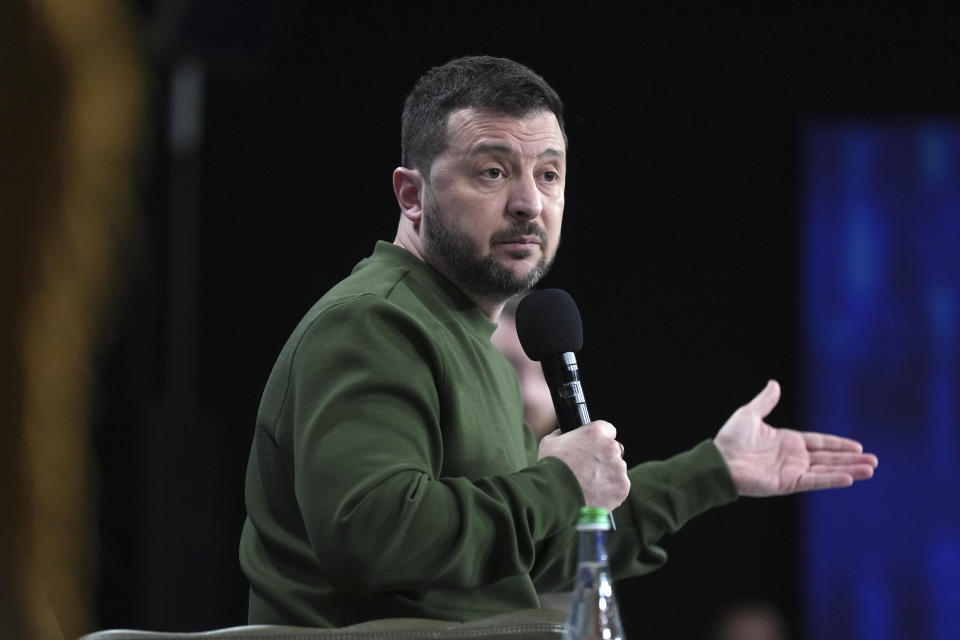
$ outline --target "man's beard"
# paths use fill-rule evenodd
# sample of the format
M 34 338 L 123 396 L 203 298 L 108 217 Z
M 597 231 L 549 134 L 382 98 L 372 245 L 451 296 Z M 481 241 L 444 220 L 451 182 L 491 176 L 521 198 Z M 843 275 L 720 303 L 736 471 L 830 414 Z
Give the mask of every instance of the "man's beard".
M 446 225 L 438 206 L 431 199 L 423 215 L 425 253 L 431 263 L 468 293 L 490 300 L 503 301 L 534 286 L 550 269 L 552 261 L 547 258 L 548 249 L 546 234 L 540 226 L 531 221 L 519 222 L 511 227 L 497 231 L 490 239 L 490 245 L 523 236 L 536 236 L 540 243 L 541 258 L 525 277 L 517 277 L 491 253 L 478 257 L 482 250 L 468 236 Z

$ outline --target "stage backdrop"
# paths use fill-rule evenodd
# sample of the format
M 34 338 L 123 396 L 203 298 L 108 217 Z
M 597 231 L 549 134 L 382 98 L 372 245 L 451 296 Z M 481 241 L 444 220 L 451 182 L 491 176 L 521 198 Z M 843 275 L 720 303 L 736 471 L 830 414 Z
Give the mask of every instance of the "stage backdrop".
M 806 500 L 801 565 L 805 578 L 807 637 L 821 639 L 960 638 L 960 502 L 956 493 L 960 407 L 960 163 L 960 121 L 819 122 L 808 127 L 805 137 L 805 201 L 802 214 L 803 326 L 801 352 L 805 370 L 806 424 L 861 439 L 879 454 L 881 463 L 874 481 L 852 490 L 811 495 Z

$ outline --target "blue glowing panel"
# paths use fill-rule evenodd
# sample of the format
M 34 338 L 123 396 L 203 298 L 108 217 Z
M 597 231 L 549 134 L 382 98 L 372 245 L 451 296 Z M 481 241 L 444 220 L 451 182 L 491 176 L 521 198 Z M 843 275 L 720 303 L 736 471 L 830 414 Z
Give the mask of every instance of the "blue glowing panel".
M 808 639 L 829 640 L 927 638 L 934 640 L 960 639 L 960 425 L 960 122 L 897 122 L 889 123 L 819 123 L 808 127 L 804 135 L 803 184 L 804 200 L 801 215 L 801 323 L 805 427 L 853 436 L 879 455 L 881 463 L 875 479 L 846 490 L 812 494 L 804 498 L 801 565 L 805 581 L 805 626 Z

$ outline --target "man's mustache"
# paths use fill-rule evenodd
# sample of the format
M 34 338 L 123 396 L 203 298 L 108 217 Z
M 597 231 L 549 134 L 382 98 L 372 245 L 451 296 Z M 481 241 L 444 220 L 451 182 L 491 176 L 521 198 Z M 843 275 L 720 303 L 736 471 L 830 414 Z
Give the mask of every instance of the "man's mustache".
M 525 236 L 535 236 L 542 247 L 546 244 L 547 238 L 545 230 L 539 225 L 531 221 L 527 222 L 519 223 L 511 227 L 495 232 L 491 238 L 491 244 L 498 244 L 512 241 Z

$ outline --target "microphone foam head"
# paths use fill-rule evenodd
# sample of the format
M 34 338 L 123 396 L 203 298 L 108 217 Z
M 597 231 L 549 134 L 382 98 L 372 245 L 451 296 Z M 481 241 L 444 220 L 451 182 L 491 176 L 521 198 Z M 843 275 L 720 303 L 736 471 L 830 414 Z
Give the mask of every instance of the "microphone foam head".
M 516 311 L 516 327 L 521 346 L 530 359 L 539 361 L 548 356 L 570 352 L 578 352 L 582 347 L 583 340 L 581 316 L 578 307 L 572 298 L 566 291 L 559 289 L 535 290 L 521 300 Z

